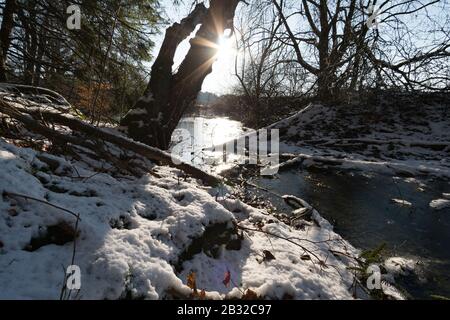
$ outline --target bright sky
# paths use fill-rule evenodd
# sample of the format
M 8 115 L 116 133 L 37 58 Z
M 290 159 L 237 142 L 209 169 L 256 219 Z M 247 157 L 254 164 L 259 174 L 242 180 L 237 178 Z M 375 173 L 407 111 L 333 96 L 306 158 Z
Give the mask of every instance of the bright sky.
M 213 72 L 207 76 L 204 82 L 203 81 L 202 91 L 207 92 L 211 92 L 217 94 L 224 94 L 229 93 L 231 89 L 237 82 L 234 76 L 234 67 L 236 50 L 234 49 L 235 45 L 235 41 L 234 37 L 229 38 L 223 37 L 219 45 L 217 60 L 213 65 Z M 192 0 L 184 0 L 184 3 L 177 6 L 172 5 L 173 0 L 163 0 L 162 4 L 170 23 L 178 22 L 186 16 L 190 12 Z M 190 47 L 189 42 L 189 38 L 181 43 L 177 50 L 175 57 L 175 67 L 179 66 L 184 57 L 187 53 Z M 156 44 L 154 48 L 154 57 L 158 54 L 164 35 L 164 29 L 161 33 L 155 40 Z M 191 35 L 192 37 L 195 32 Z

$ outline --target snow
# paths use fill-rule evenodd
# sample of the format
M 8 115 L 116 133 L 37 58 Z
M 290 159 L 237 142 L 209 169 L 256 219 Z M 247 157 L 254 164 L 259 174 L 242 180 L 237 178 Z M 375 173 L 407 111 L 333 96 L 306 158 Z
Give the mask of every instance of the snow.
M 383 293 L 389 297 L 390 297 L 395 300 L 405 300 L 405 298 L 404 296 L 398 289 L 388 282 L 382 280 L 381 285 Z
M 313 216 L 320 226 L 312 225 L 298 231 L 264 212 L 249 206 L 231 197 L 231 187 L 211 188 L 203 186 L 193 179 L 179 179 L 179 170 L 161 166 L 153 166 L 154 174 L 146 174 L 141 177 L 119 176 L 94 171 L 91 164 L 18 147 L 0 138 L 0 190 L 3 195 L 0 201 L 0 299 L 58 299 L 63 285 L 64 269 L 71 263 L 73 240 L 60 246 L 54 243 L 46 244 L 33 251 L 24 250 L 35 237 L 45 235 L 48 228 L 62 222 L 73 226 L 76 218 L 48 204 L 6 194 L 11 193 L 29 196 L 80 214 L 75 261 L 81 269 L 81 289 L 76 298 L 83 299 L 118 299 L 126 297 L 153 299 L 172 298 L 174 292 L 186 297 L 193 291 L 186 285 L 189 272 L 195 272 L 199 289 L 205 289 L 208 298 L 240 297 L 245 289 L 250 288 L 263 298 L 279 299 L 288 296 L 298 299 L 352 299 L 353 274 L 348 268 L 356 262 L 348 257 L 331 255 L 330 249 L 355 257 L 359 252 L 332 230 L 332 226 L 314 210 Z M 222 246 L 216 258 L 204 250 L 183 261 L 179 272 L 175 266 L 194 239 L 202 237 L 208 227 L 223 223 L 230 229 L 237 224 L 245 229 L 240 250 L 230 250 Z M 263 260 L 263 250 L 268 250 L 276 257 L 272 260 Z M 227 270 L 231 275 L 231 283 L 226 287 L 222 281 Z M 297 244 L 286 241 L 285 238 L 296 239 Z M 310 255 L 310 259 L 301 259 L 306 255 Z M 51 168 L 49 158 L 56 168 Z
M 410 258 L 400 257 L 389 257 L 384 261 L 383 266 L 385 270 L 381 275 L 381 288 L 384 295 L 392 299 L 399 300 L 404 300 L 407 298 L 405 296 L 395 285 L 397 279 L 403 277 L 411 275 L 416 272 L 416 268 L 419 262 L 416 260 Z
M 352 277 L 344 267 L 342 261 L 330 254 L 326 254 L 323 258 L 327 260 L 327 264 L 335 266 L 337 268 L 327 267 L 321 268 L 311 257 L 312 261 L 303 261 L 301 257 L 304 251 L 286 242 L 272 238 L 268 238 L 267 234 L 259 232 L 249 232 L 249 241 L 246 241 L 240 253 L 233 251 L 223 251 L 219 259 L 214 259 L 203 255 L 203 259 L 195 259 L 186 263 L 187 267 L 183 273 L 185 278 L 190 269 L 198 272 L 198 282 L 208 288 L 213 287 L 218 288 L 218 294 L 228 293 L 227 298 L 238 298 L 242 292 L 249 288 L 266 298 L 279 299 L 289 295 L 297 299 L 350 299 L 351 295 L 348 289 Z M 329 241 L 329 245 L 336 249 L 355 254 L 354 250 L 341 238 L 333 233 L 331 225 L 324 223 L 321 228 L 312 227 L 306 232 L 293 231 L 287 226 L 281 223 L 270 223 L 263 226 L 262 231 L 273 233 L 286 238 L 306 238 L 310 241 L 318 242 L 317 244 L 305 243 L 304 246 L 314 251 L 322 247 L 321 241 Z M 232 290 L 220 285 L 224 274 L 228 269 L 231 275 L 232 282 L 236 284 L 243 283 L 241 288 Z M 255 212 L 242 225 L 246 227 L 253 227 L 253 222 L 264 221 L 265 216 Z M 263 261 L 261 252 L 268 249 L 275 256 L 275 260 Z M 201 272 L 203 270 L 217 270 L 213 274 Z M 250 212 L 254 212 L 254 208 L 243 205 Z
M 450 193 L 442 193 L 442 197 L 444 198 L 436 199 L 432 200 L 429 204 L 430 207 L 436 210 L 439 210 L 450 207 Z
M 388 273 L 393 275 L 394 276 L 411 274 L 415 269 L 418 262 L 412 259 L 410 259 L 402 257 L 390 257 L 384 262 L 384 266 L 386 270 Z
M 393 197 L 392 201 L 397 204 L 401 206 L 412 206 L 412 203 L 406 200 L 394 198 Z
M 282 198 L 290 205 L 294 207 L 296 207 L 300 206 L 307 209 L 312 209 L 312 206 L 305 201 L 305 200 L 295 196 L 291 195 L 283 195 Z
M 135 108 L 137 109 L 132 109 L 127 113 L 130 115 L 145 115 L 147 114 L 147 110 L 143 108 Z
M 429 205 L 430 207 L 436 210 L 440 210 L 445 208 L 450 207 L 450 200 L 448 199 L 435 199 L 431 201 Z
M 389 103 L 378 109 L 374 108 L 369 110 L 360 105 L 326 106 L 318 104 L 311 104 L 295 114 L 271 125 L 267 128 L 276 128 L 280 130 L 280 153 L 297 156 L 292 159 L 280 164 L 279 168 L 296 163 L 302 163 L 306 166 L 332 166 L 339 169 L 372 171 L 388 174 L 401 174 L 405 176 L 430 175 L 439 177 L 450 178 L 450 122 L 448 118 L 441 116 L 446 113 L 445 104 L 426 104 L 414 106 L 400 107 L 395 103 Z

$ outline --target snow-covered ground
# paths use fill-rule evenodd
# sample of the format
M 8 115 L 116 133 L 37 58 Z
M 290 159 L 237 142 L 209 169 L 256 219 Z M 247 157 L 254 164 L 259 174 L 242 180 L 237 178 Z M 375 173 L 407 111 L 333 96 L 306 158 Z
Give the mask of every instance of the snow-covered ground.
M 372 170 L 389 174 L 410 176 L 428 174 L 444 177 L 450 177 L 450 118 L 448 114 L 448 103 L 432 101 L 428 103 L 408 103 L 402 100 L 366 107 L 359 105 L 327 106 L 311 104 L 297 113 L 270 126 L 280 130 L 280 153 L 292 154 L 295 158 L 282 165 L 287 165 L 301 161 L 305 166 L 324 166 L 329 165 L 349 169 Z
M 74 246 L 73 238 L 76 218 L 60 207 L 79 215 L 74 263 L 81 268 L 81 290 L 72 293 L 71 298 L 81 299 L 160 298 L 189 297 L 193 290 L 187 285 L 189 275 L 195 274 L 197 288 L 205 291 L 206 298 L 240 298 L 249 288 L 262 298 L 327 299 L 352 299 L 353 272 L 347 268 L 355 263 L 350 257 L 358 255 L 358 251 L 333 231 L 331 225 L 316 213 L 316 223 L 297 230 L 279 221 L 265 212 L 251 207 L 231 197 L 228 187 L 209 188 L 190 178 L 180 177 L 180 171 L 167 167 L 154 166 L 152 174 L 147 174 L 139 178 L 96 172 L 85 163 L 48 154 L 42 151 L 18 147 L 0 138 L 0 251 L 0 299 L 58 299 L 64 282 L 65 269 L 71 262 Z
M 440 210 L 445 208 L 450 207 L 450 199 L 435 199 L 430 202 L 430 207 L 436 210 Z
M 139 177 L 113 173 L 115 165 L 86 158 L 63 157 L 45 153 L 49 145 L 42 145 L 39 151 L 19 146 L 11 140 L 0 138 L 0 282 L 0 298 L 25 299 L 43 298 L 58 299 L 65 282 L 65 269 L 73 262 L 81 268 L 81 289 L 71 293 L 71 299 L 180 298 L 203 298 L 213 299 L 251 297 L 270 299 L 354 299 L 354 272 L 360 252 L 334 232 L 332 226 L 311 207 L 299 198 L 300 207 L 292 212 L 302 217 L 305 212 L 312 212 L 312 221 L 288 224 L 265 211 L 248 206 L 235 198 L 231 186 L 205 187 L 200 181 L 187 177 L 179 170 L 154 164 L 141 158 L 128 165 L 147 173 Z M 450 178 L 450 125 L 445 105 L 423 105 L 420 110 L 394 105 L 381 106 L 367 113 L 361 106 L 330 107 L 311 105 L 292 116 L 269 127 L 280 129 L 280 153 L 293 155 L 280 166 L 301 162 L 307 166 L 325 166 L 386 172 L 390 174 L 413 176 L 424 173 Z M 385 268 L 392 275 L 383 275 L 383 292 L 397 299 L 403 296 L 387 282 L 393 282 L 399 262 L 387 260 Z M 430 206 L 439 209 L 448 205 L 450 194 L 443 194 L 442 199 L 431 201 Z M 400 198 L 391 199 L 400 206 L 411 206 L 410 202 Z M 361 290 L 356 290 L 358 299 L 369 297 Z M 120 150 L 108 147 L 110 152 L 121 158 Z M 79 214 L 81 220 L 77 223 L 73 214 Z M 194 295 L 193 286 L 200 291 Z M 126 157 L 120 161 L 134 161 Z

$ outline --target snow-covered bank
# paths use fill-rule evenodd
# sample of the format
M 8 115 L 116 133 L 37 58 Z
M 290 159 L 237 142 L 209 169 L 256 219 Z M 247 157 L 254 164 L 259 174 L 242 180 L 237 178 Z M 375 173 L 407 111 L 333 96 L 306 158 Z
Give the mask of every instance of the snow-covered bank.
M 356 256 L 358 251 L 333 231 L 330 224 L 318 216 L 321 226 L 313 225 L 297 230 L 260 211 L 232 198 L 225 188 L 207 188 L 190 178 L 180 177 L 179 170 L 155 166 L 152 173 L 138 178 L 128 176 L 118 177 L 93 171 L 87 164 L 16 146 L 0 139 L 0 189 L 3 195 L 0 204 L 0 298 L 17 299 L 32 299 L 39 298 L 58 299 L 63 286 L 64 268 L 71 264 L 75 218 L 52 204 L 79 214 L 81 219 L 77 230 L 75 264 L 81 268 L 81 291 L 74 296 L 81 299 L 160 298 L 187 297 L 192 293 L 192 282 L 188 283 L 188 275 L 195 272 L 196 288 L 205 290 L 207 298 L 238 298 L 250 288 L 261 298 L 352 299 L 353 274 L 347 268 L 355 262 L 346 256 Z M 25 199 L 21 195 L 41 200 Z
M 426 174 L 450 178 L 450 117 L 448 117 L 448 101 L 417 101 L 411 102 L 394 100 L 368 106 L 358 105 L 326 106 L 316 104 L 312 104 L 290 117 L 273 124 L 268 128 L 276 128 L 280 130 L 280 152 L 298 156 L 280 167 L 302 161 L 305 165 L 321 166 L 328 165 L 347 169 L 370 170 L 392 174 L 407 175 L 413 176 Z

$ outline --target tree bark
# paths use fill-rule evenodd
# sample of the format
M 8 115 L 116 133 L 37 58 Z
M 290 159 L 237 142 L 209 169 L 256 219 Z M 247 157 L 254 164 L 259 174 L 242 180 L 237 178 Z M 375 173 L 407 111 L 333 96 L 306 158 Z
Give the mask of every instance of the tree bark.
M 4 9 L 3 10 L 2 21 L 0 29 L 0 45 L 1 49 L 0 56 L 0 82 L 7 82 L 6 67 L 6 62 L 7 54 L 10 44 L 10 35 L 13 28 L 14 21 L 13 16 L 16 9 L 16 0 L 6 0 Z
M 205 78 L 212 70 L 212 65 L 216 58 L 218 39 L 225 29 L 233 29 L 233 20 L 236 8 L 240 0 L 211 0 L 208 10 L 203 4 L 198 4 L 189 16 L 183 19 L 180 23 L 176 23 L 167 29 L 161 49 L 151 71 L 151 79 L 144 94 L 122 120 L 121 125 L 126 129 L 129 136 L 138 141 L 163 149 L 168 149 L 172 134 L 184 112 L 195 100 Z M 195 36 L 190 42 L 191 48 L 175 74 L 172 73 L 173 60 L 176 49 L 180 43 L 192 33 L 198 24 L 202 24 Z

